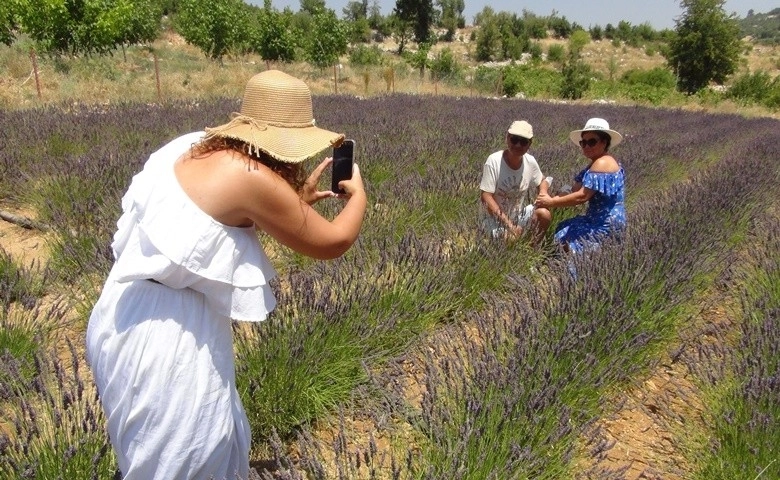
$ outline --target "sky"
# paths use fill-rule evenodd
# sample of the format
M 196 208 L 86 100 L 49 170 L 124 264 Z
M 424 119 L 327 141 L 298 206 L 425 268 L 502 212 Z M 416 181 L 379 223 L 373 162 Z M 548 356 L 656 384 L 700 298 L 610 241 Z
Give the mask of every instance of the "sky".
M 464 16 L 467 24 L 472 24 L 474 15 L 482 10 L 488 4 L 497 12 L 503 11 L 520 14 L 524 9 L 539 16 L 549 16 L 554 10 L 559 17 L 564 17 L 571 22 L 575 22 L 587 28 L 593 25 L 605 26 L 610 23 L 616 27 L 621 20 L 627 20 L 633 27 L 647 22 L 656 30 L 675 27 L 675 21 L 682 13 L 679 0 L 528 0 L 524 1 L 512 0 L 464 0 L 465 4 Z M 780 0 L 726 0 L 724 9 L 727 14 L 735 13 L 740 17 L 745 17 L 751 8 L 756 13 L 766 13 L 780 6 Z M 289 7 L 294 11 L 300 10 L 300 0 L 272 0 L 272 5 L 279 10 Z M 326 6 L 336 12 L 342 18 L 342 10 L 350 0 L 325 0 Z M 383 15 L 389 15 L 396 4 L 396 0 L 377 0 Z M 249 3 L 262 6 L 264 0 L 245 0 Z M 369 5 L 373 4 L 374 0 L 369 0 Z

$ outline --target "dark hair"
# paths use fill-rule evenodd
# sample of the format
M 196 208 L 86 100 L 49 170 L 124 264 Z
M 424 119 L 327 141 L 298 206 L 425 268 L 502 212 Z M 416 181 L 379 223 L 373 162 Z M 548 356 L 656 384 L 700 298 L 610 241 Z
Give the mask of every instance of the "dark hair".
M 608 151 L 611 143 L 611 136 L 607 133 L 602 131 L 596 130 L 587 130 L 581 132 L 580 136 L 582 139 L 585 133 L 592 133 L 598 136 L 600 140 L 605 143 L 605 152 Z
M 283 162 L 272 157 L 265 152 L 250 148 L 249 144 L 243 141 L 225 137 L 213 136 L 194 145 L 192 148 L 193 157 L 203 156 L 216 151 L 229 150 L 235 151 L 245 157 L 249 168 L 256 168 L 255 162 L 263 164 L 281 177 L 286 181 L 299 193 L 307 177 L 306 172 L 301 163 L 295 163 Z
M 596 130 L 591 132 L 595 133 L 602 141 L 606 142 L 605 143 L 605 152 L 608 151 L 611 143 L 611 137 L 608 133 L 601 131 Z

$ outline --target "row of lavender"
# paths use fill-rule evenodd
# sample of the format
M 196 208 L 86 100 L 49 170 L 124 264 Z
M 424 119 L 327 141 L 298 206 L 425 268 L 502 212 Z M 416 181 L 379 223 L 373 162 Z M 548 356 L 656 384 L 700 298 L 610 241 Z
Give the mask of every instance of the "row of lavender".
M 487 478 L 490 472 L 514 472 L 521 476 L 555 476 L 571 458 L 573 440 L 586 430 L 602 392 L 649 365 L 653 348 L 671 334 L 695 287 L 721 268 L 729 227 L 752 215 L 757 195 L 778 180 L 770 160 L 777 157 L 777 121 L 620 107 L 552 105 L 528 102 L 395 96 L 364 101 L 340 97 L 317 98 L 318 123 L 340 129 L 358 141 L 358 156 L 373 204 L 361 240 L 342 260 L 328 263 L 306 261 L 294 255 L 282 255 L 280 309 L 255 332 L 237 334 L 239 378 L 258 446 L 268 441 L 274 428 L 287 440 L 298 426 L 331 412 L 357 396 L 373 406 L 384 396 L 384 407 L 372 412 L 377 421 L 391 413 L 420 427 L 420 453 L 412 463 L 428 477 Z M 197 105 L 172 105 L 164 108 L 131 105 L 99 111 L 46 110 L 1 115 L 2 197 L 7 201 L 33 202 L 56 231 L 54 266 L 61 279 L 75 283 L 106 274 L 110 260 L 108 248 L 123 188 L 151 150 L 176 133 L 220 122 L 237 104 L 228 101 Z M 610 245 L 578 266 L 588 281 L 572 281 L 564 269 L 540 253 L 491 243 L 476 234 L 477 183 L 485 156 L 502 147 L 503 133 L 512 119 L 528 118 L 537 131 L 533 150 L 546 172 L 563 181 L 578 169 L 578 151 L 565 136 L 591 116 L 604 116 L 628 138 L 615 152 L 627 169 L 632 230 L 622 245 Z M 409 416 L 401 393 L 389 388 L 401 374 L 394 368 L 429 335 L 443 340 L 440 353 L 423 363 L 428 372 L 423 407 Z M 545 280 L 529 276 L 529 264 L 547 262 Z M 484 340 L 473 344 L 458 326 L 476 326 Z M 701 171 L 704 176 L 670 189 L 669 184 Z M 450 345 L 466 345 L 460 356 Z M 739 173 L 748 166 L 752 176 Z M 322 205 L 329 214 L 335 206 Z
M 777 447 L 780 443 L 780 431 L 777 426 L 780 415 L 780 258 L 777 253 L 780 249 L 780 217 L 776 205 L 766 209 L 750 226 L 750 244 L 741 255 L 740 260 L 730 266 L 723 288 L 739 292 L 738 302 L 729 315 L 730 321 L 712 326 L 709 333 L 719 341 L 703 343 L 698 349 L 685 357 L 692 370 L 697 371 L 710 395 L 716 399 L 711 417 L 712 441 L 701 474 L 701 478 L 736 478 L 747 475 L 753 478 L 780 478 L 780 466 L 777 459 Z M 717 368 L 702 370 L 701 365 L 716 363 Z

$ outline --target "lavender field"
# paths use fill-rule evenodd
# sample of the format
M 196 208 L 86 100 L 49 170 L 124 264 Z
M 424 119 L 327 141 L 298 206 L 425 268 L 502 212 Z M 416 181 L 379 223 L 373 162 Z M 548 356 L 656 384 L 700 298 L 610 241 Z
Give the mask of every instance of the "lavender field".
M 600 434 L 599 421 L 622 407 L 613 400 L 668 358 L 687 369 L 701 393 L 704 419 L 673 430 L 684 463 L 653 478 L 780 478 L 780 351 L 780 263 L 780 204 L 775 193 L 780 182 L 780 122 L 770 119 L 610 105 L 571 105 L 515 100 L 395 95 L 365 99 L 340 96 L 315 96 L 316 123 L 357 139 L 357 155 L 371 204 L 360 239 L 344 257 L 328 263 L 307 259 L 261 237 L 280 274 L 274 286 L 280 306 L 265 323 L 234 327 L 239 387 L 253 428 L 253 464 L 259 478 L 420 479 L 491 479 L 631 478 L 626 467 L 603 462 L 612 445 Z M 54 108 L 0 113 L 0 206 L 26 209 L 44 227 L 50 262 L 26 266 L 13 257 L 0 237 L 0 356 L 0 478 L 113 478 L 116 468 L 83 354 L 83 337 L 90 308 L 111 265 L 110 245 L 124 190 L 150 153 L 177 134 L 221 123 L 240 106 L 233 99 L 195 103 Z M 629 227 L 624 238 L 584 257 L 566 259 L 553 249 L 549 235 L 542 250 L 490 241 L 477 233 L 478 185 L 484 159 L 503 146 L 503 133 L 513 119 L 528 119 L 536 132 L 531 150 L 556 189 L 567 183 L 585 163 L 567 134 L 593 116 L 605 117 L 626 139 L 613 152 L 626 171 Z M 704 299 L 721 298 L 728 318 L 714 326 L 700 322 Z M 579 212 L 570 208 L 554 211 L 553 225 Z M 335 213 L 335 202 L 317 204 L 325 215 Z

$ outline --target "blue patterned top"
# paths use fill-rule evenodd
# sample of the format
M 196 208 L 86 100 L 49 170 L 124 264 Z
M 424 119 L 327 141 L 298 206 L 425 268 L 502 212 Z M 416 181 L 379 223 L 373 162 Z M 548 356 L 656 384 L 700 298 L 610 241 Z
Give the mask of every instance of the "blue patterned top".
M 624 204 L 625 186 L 625 176 L 622 167 L 615 173 L 591 172 L 587 166 L 574 177 L 575 181 L 581 183 L 583 187 L 596 192 L 590 200 L 585 214 L 571 218 L 560 223 L 556 230 L 555 238 L 558 242 L 567 243 L 572 251 L 581 251 L 583 246 L 587 243 L 599 244 L 599 237 L 606 236 L 616 231 L 622 230 L 626 224 L 626 212 Z

